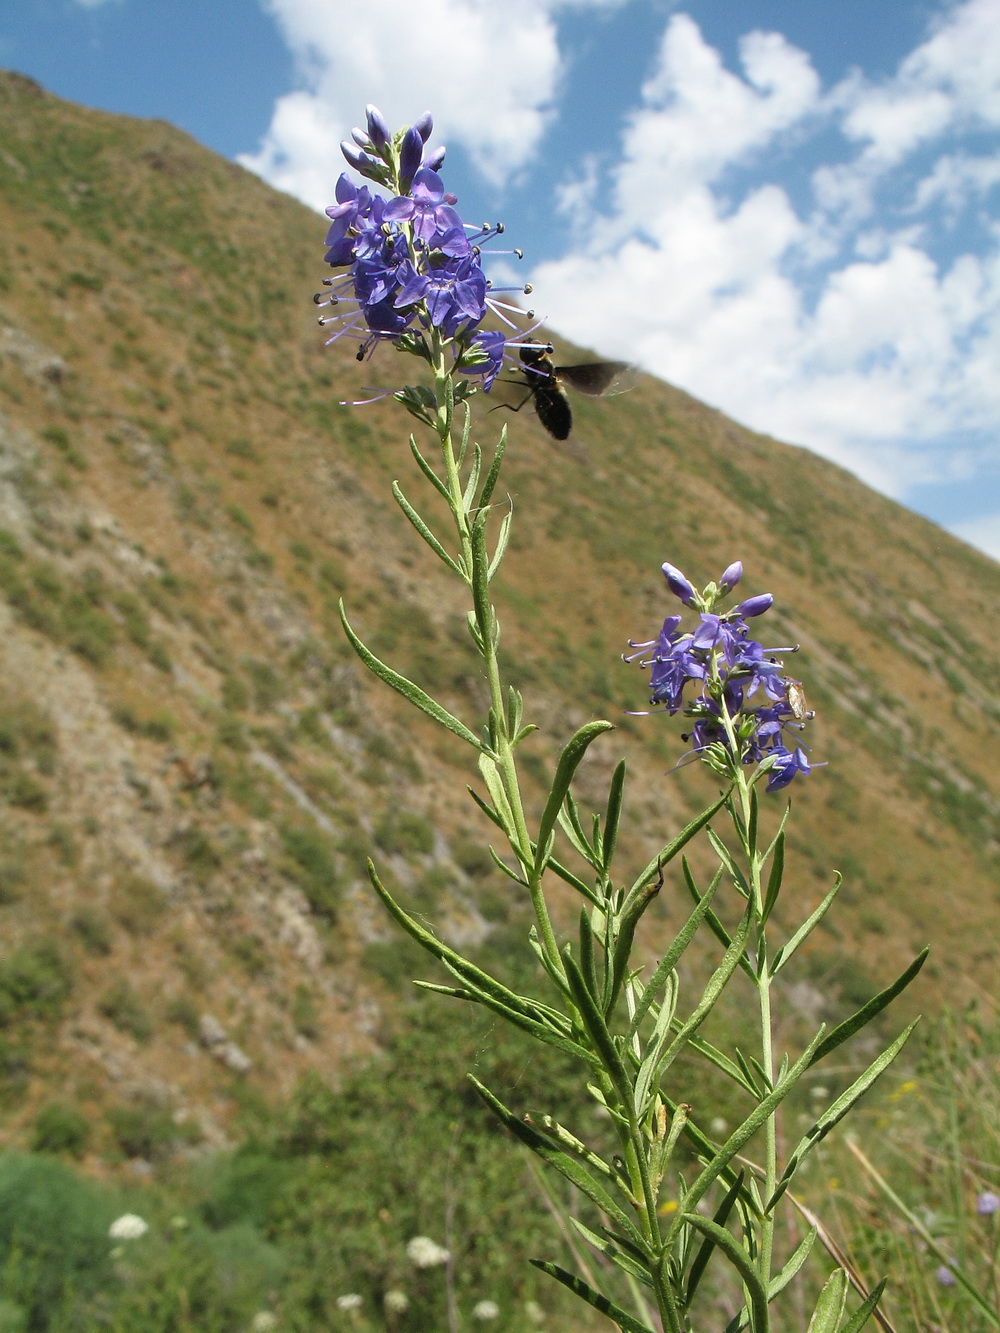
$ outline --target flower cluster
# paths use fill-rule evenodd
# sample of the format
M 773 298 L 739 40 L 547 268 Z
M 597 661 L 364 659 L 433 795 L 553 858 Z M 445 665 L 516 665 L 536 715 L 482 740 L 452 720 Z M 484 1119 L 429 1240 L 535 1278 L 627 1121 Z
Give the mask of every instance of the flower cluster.
M 425 334 L 436 331 L 441 340 L 452 344 L 457 368 L 468 375 L 481 376 L 483 389 L 488 391 L 501 367 L 508 342 L 503 333 L 480 330 L 479 325 L 490 309 L 516 329 L 502 311 L 522 312 L 495 299 L 481 265 L 481 245 L 504 231 L 502 225 L 473 227 L 464 223 L 455 208 L 457 197 L 446 192 L 438 169 L 444 161 L 445 148 L 424 152 L 434 124 L 427 112 L 411 127 L 391 135 L 378 109 L 367 107 L 367 130 L 355 129 L 353 142 L 340 145 L 349 163 L 363 175 L 393 192 L 388 198 L 353 183 L 345 172 L 336 185 L 336 203 L 325 210 L 331 222 L 326 239 L 326 263 L 347 271 L 323 282 L 327 290 L 314 298 L 318 305 L 347 308 L 319 322 L 340 324 L 330 342 L 346 335 L 361 335 L 358 360 L 366 358 L 380 341 L 388 341 L 430 360 Z
M 662 567 L 670 591 L 685 605 L 699 612 L 699 624 L 691 631 L 681 631 L 681 615 L 667 616 L 657 639 L 642 643 L 629 642 L 634 651 L 625 658 L 650 670 L 650 703 L 672 715 L 680 712 L 696 720 L 690 736 L 693 754 L 724 764 L 735 752 L 743 764 L 767 763 L 768 791 L 784 788 L 799 774 L 808 775 L 811 766 L 803 747 L 786 745 L 787 732 L 800 730 L 813 713 L 807 712 L 800 683 L 782 675 L 782 664 L 774 655 L 797 651 L 791 647 L 766 649 L 752 637 L 747 621 L 765 613 L 774 602 L 770 593 L 751 597 L 722 615 L 714 609 L 742 579 L 742 563 L 736 562 L 726 569 L 718 584 L 710 584 L 700 595 L 678 569 L 666 562 Z M 748 701 L 759 692 L 765 702 L 751 705 Z

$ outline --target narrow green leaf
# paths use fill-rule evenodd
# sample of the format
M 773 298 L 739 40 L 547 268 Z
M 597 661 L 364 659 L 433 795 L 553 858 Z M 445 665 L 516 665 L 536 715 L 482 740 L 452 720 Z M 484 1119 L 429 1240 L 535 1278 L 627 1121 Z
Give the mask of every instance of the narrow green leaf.
M 727 950 L 731 943 L 731 937 L 713 910 L 707 909 L 705 915 L 705 920 L 712 932 Z M 685 882 L 692 899 L 696 904 L 700 903 L 702 896 L 698 890 L 688 862 L 686 858 L 682 858 L 682 864 Z M 757 985 L 757 977 L 748 959 L 744 955 L 740 961 L 740 967 L 753 982 Z M 721 879 L 721 868 L 717 877 Z M 717 883 L 714 877 L 713 884 Z
M 818 1049 L 813 1059 L 813 1063 L 818 1062 L 867 1024 L 907 987 L 920 971 L 929 953 L 929 946 L 926 946 L 902 974 L 888 987 L 876 995 L 849 1018 L 835 1028 Z
M 489 753 L 488 749 L 479 737 L 418 686 L 376 658 L 355 633 L 349 624 L 342 599 L 339 604 L 340 617 L 345 633 L 355 651 L 367 667 L 385 683 L 431 718 L 482 753 Z
M 516 846 L 517 826 L 509 800 L 494 756 L 484 752 L 480 757 L 478 763 L 479 769 L 493 803 L 493 807 L 497 817 L 495 821 L 506 835 L 518 860 L 525 866 L 532 864 L 528 850 Z
M 587 987 L 595 1001 L 599 1003 L 603 990 L 598 981 L 595 946 L 590 914 L 586 908 L 581 908 L 579 923 L 580 961 L 581 973 Z
M 478 443 L 473 443 L 473 459 L 468 478 L 463 493 L 463 504 L 467 513 L 473 507 L 472 503 L 478 484 L 482 463 L 482 449 Z M 471 413 L 467 411 L 466 416 L 467 426 L 471 425 Z M 465 445 L 463 441 L 463 455 L 465 451 Z
M 776 1296 L 787 1287 L 803 1265 L 811 1250 L 817 1236 L 817 1229 L 812 1227 L 786 1262 L 778 1274 L 771 1279 L 768 1285 L 768 1303 L 773 1302 Z M 748 1315 L 745 1305 L 740 1313 L 727 1325 L 725 1333 L 738 1333 L 747 1325 Z
M 775 841 L 773 857 L 764 899 L 762 918 L 766 924 L 780 891 L 784 870 L 784 859 L 785 839 L 783 833 L 779 833 Z
M 585 1240 L 600 1253 L 625 1272 L 651 1288 L 653 1283 L 648 1269 L 621 1246 L 617 1245 L 606 1235 L 602 1236 L 593 1231 L 570 1213 L 569 1221 Z
M 507 438 L 507 426 L 505 423 L 501 429 L 493 459 L 477 501 L 477 508 L 483 508 L 489 503 L 496 485 L 505 453 Z
M 756 789 L 752 788 L 750 796 L 750 810 L 748 836 L 749 852 L 756 851 L 757 843 L 759 819 L 759 801 Z
M 489 599 L 488 580 L 489 562 L 486 546 L 486 534 L 487 510 L 479 510 L 476 514 L 471 527 L 472 565 L 471 587 L 476 618 L 484 643 L 493 645 L 496 641 L 496 622 Z
M 848 1275 L 844 1269 L 840 1268 L 834 1270 L 822 1289 L 806 1333 L 838 1333 L 845 1306 L 848 1287 Z
M 768 1303 L 765 1289 L 746 1251 L 726 1229 L 711 1219 L 705 1218 L 696 1213 L 686 1212 L 682 1219 L 689 1225 L 713 1240 L 714 1244 L 724 1253 L 738 1273 L 749 1296 L 751 1327 L 756 1333 L 766 1333 L 768 1326 Z
M 764 862 L 771 858 L 775 852 L 777 841 L 783 834 L 791 812 L 791 801 L 788 801 L 782 816 L 779 826 L 771 843 L 765 853 L 764 858 Z
M 703 1241 L 689 1271 L 685 1297 L 685 1306 L 690 1305 L 706 1268 L 716 1243 L 712 1236 L 706 1236 Z M 713 1221 L 720 1227 L 725 1227 L 733 1207 L 742 1189 L 745 1173 L 742 1169 L 733 1184 L 722 1200 L 713 1217 Z
M 795 1147 L 788 1160 L 785 1170 L 767 1207 L 768 1212 L 787 1187 L 802 1161 L 847 1113 L 893 1061 L 902 1049 L 920 1019 L 913 1021 L 887 1049 L 879 1055 L 857 1079 L 826 1109 Z
M 552 785 L 540 822 L 536 842 L 536 853 L 534 871 L 536 878 L 540 873 L 544 864 L 542 852 L 555 825 L 559 811 L 565 800 L 573 777 L 589 746 L 599 736 L 612 729 L 614 724 L 603 720 L 596 720 L 582 726 L 564 747 L 559 759 Z
M 423 456 L 416 443 L 412 433 L 409 441 L 412 454 L 421 470 L 430 482 L 449 503 L 450 508 L 451 497 L 447 485 L 437 474 L 433 468 Z
M 531 1258 L 530 1263 L 558 1281 L 593 1307 L 616 1323 L 623 1333 L 653 1333 L 648 1327 L 596 1291 L 581 1279 L 553 1263 Z
M 859 1308 L 843 1326 L 839 1333 L 859 1333 L 875 1311 L 888 1280 L 884 1278 L 879 1281 Z
M 599 874 L 601 873 L 600 857 L 590 845 L 579 826 L 579 821 L 572 818 L 570 812 L 572 797 L 568 795 L 565 805 L 559 812 L 557 818 L 559 825 L 570 844 L 580 857 Z
M 618 1184 L 618 1178 L 613 1169 L 579 1139 L 549 1115 L 540 1115 L 536 1113 L 530 1113 L 524 1117 L 524 1123 L 542 1133 L 554 1138 L 563 1149 L 574 1154 L 613 1183 Z
M 770 968 L 772 978 L 788 962 L 797 949 L 811 933 L 823 918 L 835 899 L 843 882 L 843 877 L 836 871 L 834 885 L 817 907 L 793 935 L 789 941 L 777 951 Z
M 626 773 L 626 762 L 623 758 L 617 766 L 611 780 L 605 818 L 602 849 L 604 870 L 606 874 L 610 869 L 615 850 L 622 809 L 624 785 Z
M 501 564 L 508 546 L 513 514 L 512 509 L 508 509 L 502 520 L 494 553 L 489 565 L 487 577 L 488 581 L 492 581 Z
M 687 1039 L 689 1046 L 703 1056 L 751 1095 L 759 1099 L 761 1092 L 752 1078 L 748 1078 L 746 1071 L 698 1034 L 690 1034 Z
M 632 1090 L 628 1075 L 619 1052 L 595 998 L 590 993 L 578 966 L 568 947 L 562 951 L 562 958 L 572 998 L 580 1013 L 581 1020 L 600 1056 L 604 1068 L 612 1080 L 623 1105 L 628 1106 Z
M 726 868 L 739 892 L 745 897 L 750 897 L 750 887 L 741 869 L 736 862 L 732 854 L 721 839 L 711 827 L 707 832 L 710 843 L 720 860 Z
M 626 1034 L 626 1041 L 630 1041 L 637 1031 L 650 1005 L 693 938 L 712 901 L 721 880 L 721 870 L 715 877 L 704 895 L 698 900 L 695 908 L 671 943 L 643 991 Z
M 393 481 L 391 489 L 398 504 L 417 532 L 443 562 L 465 581 L 467 581 L 467 574 L 448 553 L 417 512 L 407 500 L 397 482 Z
M 611 1194 L 577 1160 L 548 1138 L 520 1119 L 474 1076 L 469 1073 L 468 1078 L 480 1097 L 493 1113 L 516 1138 L 561 1174 L 611 1218 L 643 1253 L 649 1255 L 649 1246 L 633 1223 Z
M 730 795 L 731 787 L 715 802 L 693 820 L 670 842 L 665 845 L 657 856 L 650 861 L 634 882 L 629 892 L 629 896 L 638 892 L 651 880 L 658 876 L 661 867 L 666 867 L 683 848 L 709 821 L 723 805 Z
M 630 893 L 623 904 L 617 919 L 618 935 L 611 960 L 612 983 L 608 1004 L 608 1013 L 614 1008 L 622 985 L 627 974 L 636 930 L 642 916 L 660 892 L 663 884 L 662 871 L 657 879 L 648 883 L 637 893 Z

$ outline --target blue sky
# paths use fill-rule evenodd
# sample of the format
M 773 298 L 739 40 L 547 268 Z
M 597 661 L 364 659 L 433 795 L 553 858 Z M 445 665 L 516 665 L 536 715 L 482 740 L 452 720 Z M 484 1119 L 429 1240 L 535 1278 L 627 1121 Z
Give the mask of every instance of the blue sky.
M 0 64 L 31 74 L 56 94 L 105 109 L 170 120 L 319 209 L 328 200 L 341 165 L 337 146 L 374 100 L 392 123 L 408 122 L 429 106 L 449 152 L 445 176 L 467 218 L 503 218 L 535 288 L 534 302 L 560 332 L 607 355 L 627 356 L 754 427 L 821 452 L 1000 559 L 1000 0 L 504 0 L 380 0 L 363 8 L 337 0 L 6 0 L 0 11 Z

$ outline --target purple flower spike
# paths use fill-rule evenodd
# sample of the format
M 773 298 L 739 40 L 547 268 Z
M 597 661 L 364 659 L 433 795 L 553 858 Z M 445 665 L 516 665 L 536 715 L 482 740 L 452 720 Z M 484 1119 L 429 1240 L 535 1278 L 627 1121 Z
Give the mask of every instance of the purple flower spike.
M 769 594 L 761 594 L 750 598 L 740 604 L 736 609 L 736 614 L 744 619 L 758 616 L 766 612 L 773 603 L 773 596 Z
M 439 171 L 445 159 L 446 153 L 446 148 L 442 145 L 429 154 L 425 160 L 424 166 L 428 169 L 435 172 Z
M 941 1264 L 935 1272 L 935 1276 L 939 1284 L 946 1287 L 951 1287 L 956 1285 L 957 1279 L 955 1275 L 947 1265 Z
M 381 154 L 388 144 L 390 139 L 390 130 L 379 109 L 370 103 L 366 108 L 366 119 L 368 134 L 376 151 Z
M 419 132 L 415 127 L 411 127 L 406 133 L 401 144 L 400 155 L 400 184 L 404 192 L 408 192 L 410 184 L 420 167 L 423 153 L 423 141 Z
M 663 562 L 662 569 L 670 591 L 681 600 L 684 604 L 689 605 L 693 604 L 694 592 L 693 587 L 683 574 L 668 562 Z
M 423 143 L 427 142 L 433 130 L 433 118 L 430 111 L 425 111 L 414 123 L 413 127 L 419 134 Z
M 990 1216 L 996 1214 L 1000 1209 L 1000 1195 L 990 1190 L 986 1190 L 978 1195 L 976 1201 L 976 1210 L 979 1215 L 984 1216 Z
M 741 561 L 736 561 L 729 566 L 724 572 L 721 578 L 720 583 L 721 588 L 727 592 L 732 590 L 741 580 L 743 573 L 743 566 Z

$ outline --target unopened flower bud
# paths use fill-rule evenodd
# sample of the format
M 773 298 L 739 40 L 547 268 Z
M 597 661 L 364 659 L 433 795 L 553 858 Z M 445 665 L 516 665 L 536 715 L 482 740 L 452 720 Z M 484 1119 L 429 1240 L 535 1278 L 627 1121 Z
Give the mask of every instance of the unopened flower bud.
M 368 133 L 377 152 L 381 153 L 388 144 L 390 137 L 390 132 L 387 124 L 378 108 L 370 103 L 366 108 L 366 118 Z
M 423 143 L 427 142 L 433 130 L 433 119 L 430 111 L 425 111 L 414 123 L 413 127 L 419 134 Z
M 410 127 L 404 136 L 400 150 L 400 188 L 403 193 L 408 192 L 413 177 L 420 167 L 423 153 L 423 141 L 419 132 L 415 127 Z
M 668 562 L 663 562 L 662 569 L 670 591 L 686 605 L 691 605 L 694 597 L 694 591 L 693 587 L 683 574 Z
M 431 152 L 426 159 L 425 164 L 430 170 L 438 171 L 445 160 L 446 152 L 446 148 L 442 145 Z
M 741 603 L 736 609 L 737 614 L 743 618 L 749 618 L 761 615 L 767 611 L 773 603 L 773 596 L 769 594 L 759 594 L 748 599 Z
M 374 163 L 349 141 L 342 141 L 340 146 L 343 155 L 349 164 L 366 176 Z
M 373 151 L 373 144 L 368 134 L 359 127 L 354 127 L 351 132 L 352 139 L 357 146 L 365 152 L 369 152 Z
M 720 586 L 722 590 L 727 592 L 732 590 L 741 580 L 743 573 L 742 561 L 735 561 L 724 572 L 720 581 Z

